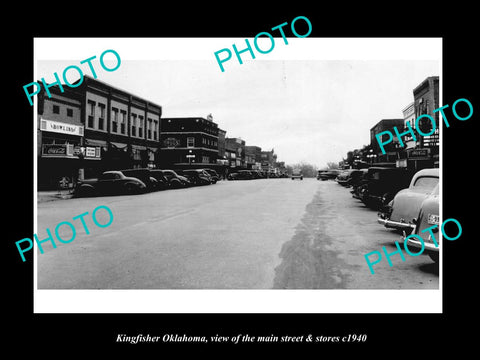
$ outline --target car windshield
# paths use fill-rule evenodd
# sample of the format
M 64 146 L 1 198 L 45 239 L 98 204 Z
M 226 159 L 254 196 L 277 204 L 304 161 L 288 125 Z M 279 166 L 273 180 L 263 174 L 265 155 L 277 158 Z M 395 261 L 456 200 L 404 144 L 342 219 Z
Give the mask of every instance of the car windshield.
M 413 186 L 414 189 L 417 190 L 423 191 L 424 190 L 429 191 L 433 190 L 436 185 L 438 184 L 440 178 L 436 177 L 424 176 L 422 177 L 417 178 Z

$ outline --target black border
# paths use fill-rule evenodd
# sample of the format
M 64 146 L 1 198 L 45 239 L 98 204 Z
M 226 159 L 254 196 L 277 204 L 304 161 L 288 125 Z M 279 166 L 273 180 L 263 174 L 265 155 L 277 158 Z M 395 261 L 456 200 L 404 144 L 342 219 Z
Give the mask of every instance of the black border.
M 209 9 L 202 3 L 193 8 L 185 3 L 182 10 L 152 3 L 128 5 L 116 13 L 114 8 L 104 12 L 86 6 L 69 17 L 65 9 L 39 5 L 19 13 L 18 26 L 22 31 L 12 34 L 12 24 L 1 25 L 8 38 L 5 45 L 11 55 L 7 55 L 7 84 L 4 88 L 7 145 L 4 149 L 3 166 L 9 170 L 4 175 L 4 199 L 7 231 L 3 244 L 7 265 L 4 274 L 8 284 L 7 301 L 8 320 L 6 345 L 18 350 L 32 345 L 33 351 L 58 352 L 58 346 L 68 346 L 73 352 L 94 354 L 94 349 L 129 351 L 174 349 L 178 351 L 193 347 L 184 343 L 154 344 L 140 343 L 136 345 L 114 343 L 118 334 L 157 334 L 172 333 L 208 336 L 218 334 L 233 336 L 238 334 L 265 335 L 297 335 L 308 334 L 334 336 L 352 333 L 369 335 L 366 343 L 333 343 L 288 345 L 294 349 L 331 350 L 377 351 L 385 346 L 392 353 L 405 349 L 406 353 L 413 351 L 412 346 L 418 345 L 430 356 L 439 349 L 457 344 L 468 344 L 473 331 L 465 326 L 474 307 L 475 267 L 475 225 L 469 215 L 475 215 L 476 175 L 475 126 L 479 112 L 478 92 L 474 93 L 477 60 L 476 51 L 474 8 L 458 2 L 446 9 L 442 4 L 414 3 L 383 4 L 379 6 L 342 3 L 335 6 L 312 2 L 300 9 L 294 9 L 292 4 L 267 4 L 261 11 L 259 5 L 225 3 Z M 33 234 L 33 141 L 34 127 L 32 122 L 33 108 L 28 107 L 22 87 L 33 80 L 33 37 L 235 37 L 248 38 L 300 15 L 308 17 L 313 25 L 312 37 L 442 37 L 444 54 L 442 79 L 443 89 L 443 104 L 451 104 L 458 98 L 468 98 L 474 106 L 474 117 L 464 122 L 453 120 L 443 134 L 444 218 L 453 217 L 461 222 L 463 229 L 462 237 L 454 242 L 446 242 L 444 250 L 444 314 L 125 314 L 33 314 L 33 257 L 27 257 L 27 263 L 21 263 L 14 242 Z M 199 350 L 231 350 L 250 349 L 253 345 L 210 344 L 195 346 Z M 287 345 L 278 343 L 262 345 L 269 351 L 286 349 Z M 124 17 L 123 26 L 118 26 L 118 19 Z

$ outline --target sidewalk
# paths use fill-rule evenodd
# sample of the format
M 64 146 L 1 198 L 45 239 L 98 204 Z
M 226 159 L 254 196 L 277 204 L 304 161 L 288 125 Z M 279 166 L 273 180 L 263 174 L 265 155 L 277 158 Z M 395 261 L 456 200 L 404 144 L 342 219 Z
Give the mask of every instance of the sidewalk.
M 72 195 L 69 190 L 55 190 L 51 191 L 38 191 L 37 194 L 37 203 L 52 201 L 69 199 L 73 197 L 73 193 Z

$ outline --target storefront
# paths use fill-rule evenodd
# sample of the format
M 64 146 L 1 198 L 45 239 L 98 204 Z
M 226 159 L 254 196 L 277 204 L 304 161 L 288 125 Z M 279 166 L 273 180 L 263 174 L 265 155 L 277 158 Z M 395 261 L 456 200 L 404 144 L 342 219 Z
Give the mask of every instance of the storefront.
M 78 172 L 80 164 L 78 152 L 81 147 L 81 141 L 83 134 L 83 126 L 74 125 L 46 119 L 42 118 L 40 121 L 40 133 L 38 138 L 37 157 L 38 161 L 37 168 L 37 184 L 39 190 L 49 190 L 72 187 L 78 178 Z

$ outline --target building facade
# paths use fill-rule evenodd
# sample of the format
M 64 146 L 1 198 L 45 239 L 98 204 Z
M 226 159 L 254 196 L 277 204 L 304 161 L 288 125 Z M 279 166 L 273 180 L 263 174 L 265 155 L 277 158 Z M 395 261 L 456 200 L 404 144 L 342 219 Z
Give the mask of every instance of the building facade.
M 226 150 L 228 150 L 230 157 L 230 167 L 242 168 L 246 168 L 245 147 L 245 140 L 238 138 L 229 138 L 227 137 L 225 141 L 226 143 Z M 232 166 L 233 158 L 235 166 Z
M 165 168 L 196 168 L 205 167 L 216 168 L 219 151 L 218 146 L 218 125 L 211 120 L 200 117 L 186 117 L 184 118 L 165 118 L 161 119 L 161 134 L 160 138 L 161 148 L 161 153 L 159 166 Z
M 246 161 L 246 165 L 248 169 L 259 170 L 261 170 L 261 163 L 262 159 L 261 155 L 262 151 L 261 147 L 257 146 L 245 146 Z
M 277 161 L 277 156 L 274 152 L 274 148 L 270 151 L 261 151 L 261 165 L 262 171 L 266 172 L 267 173 L 276 172 L 276 168 L 275 165 Z
M 385 155 L 382 151 L 376 138 L 376 135 L 380 133 L 385 131 L 389 131 L 393 134 L 395 134 L 393 127 L 397 127 L 399 129 L 403 129 L 404 123 L 404 119 L 382 119 L 373 126 L 370 130 L 370 150 L 371 148 L 370 161 L 372 163 L 395 163 L 398 158 L 397 150 L 399 143 L 397 138 L 395 136 L 390 143 L 384 145 Z M 384 134 L 380 140 L 383 142 L 387 141 L 388 134 Z
M 49 89 L 51 96 L 47 96 L 44 91 L 37 95 L 38 106 L 37 111 L 38 128 L 37 133 L 38 168 L 38 189 L 57 189 L 60 182 L 67 178 L 69 183 L 73 184 L 80 179 L 99 176 L 103 171 L 139 167 L 154 167 L 159 155 L 160 120 L 162 111 L 161 106 L 85 75 L 82 83 L 73 88 L 65 86 L 63 93 L 55 85 Z

